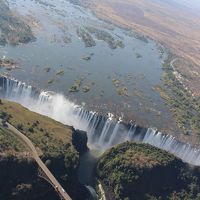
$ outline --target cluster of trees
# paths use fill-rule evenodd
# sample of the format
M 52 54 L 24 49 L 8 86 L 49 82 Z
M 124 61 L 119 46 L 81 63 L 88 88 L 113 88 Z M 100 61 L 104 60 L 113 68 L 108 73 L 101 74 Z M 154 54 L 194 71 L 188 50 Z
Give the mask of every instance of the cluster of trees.
M 182 129 L 183 133 L 187 134 L 187 135 L 192 133 L 199 134 L 200 132 L 200 99 L 198 98 L 194 98 L 184 86 L 178 81 L 170 64 L 171 58 L 173 56 L 169 56 L 168 60 L 166 60 L 164 67 L 165 72 L 164 79 L 165 85 L 163 89 L 167 94 L 169 98 L 167 103 L 173 113 L 174 117 L 175 117 L 179 127 Z
M 97 167 L 97 173 L 98 177 L 104 186 L 105 190 L 108 194 L 112 194 L 110 199 L 114 198 L 117 200 L 121 199 L 126 200 L 138 199 L 143 200 L 180 200 L 184 199 L 197 200 L 200 195 L 200 174 L 199 169 L 191 169 L 184 163 L 169 153 L 146 144 L 145 144 L 127 142 L 111 149 L 104 154 L 100 160 Z
M 18 138 L 13 135 L 14 134 L 9 133 L 9 131 L 4 128 L 0 126 L 0 152 L 7 153 L 5 154 L 11 153 L 15 151 L 16 152 L 21 152 L 25 150 L 25 148 L 23 144 L 18 140 Z
M 105 41 L 111 49 L 115 49 L 119 47 L 122 48 L 126 47 L 125 46 L 122 41 L 117 40 L 109 33 L 103 30 L 98 29 L 94 27 L 85 27 L 87 31 L 91 33 L 92 34 L 94 34 L 97 39 L 100 40 Z

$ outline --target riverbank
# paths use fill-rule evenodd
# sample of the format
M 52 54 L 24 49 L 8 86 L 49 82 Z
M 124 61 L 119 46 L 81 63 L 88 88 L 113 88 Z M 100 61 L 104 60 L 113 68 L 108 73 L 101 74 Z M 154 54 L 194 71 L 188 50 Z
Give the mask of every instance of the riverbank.
M 198 54 L 200 43 L 199 36 L 200 32 L 200 28 L 191 28 L 190 24 L 196 23 L 200 23 L 199 18 L 199 14 L 196 10 L 192 10 L 186 6 L 181 3 L 173 2 L 168 3 L 162 2 L 151 2 L 144 0 L 140 1 L 136 0 L 130 0 L 126 2 L 119 0 L 120 1 L 108 0 L 110 1 L 103 0 L 97 2 L 93 0 L 86 0 L 79 2 L 81 5 L 91 9 L 95 13 L 97 17 L 103 20 L 107 21 L 124 28 L 129 29 L 151 38 L 161 43 L 166 45 L 174 53 L 178 55 L 182 60 L 182 61 L 179 67 L 182 73 L 184 73 L 189 78 L 192 70 L 193 77 L 198 77 L 193 79 L 188 79 L 190 88 L 198 97 L 200 93 L 198 88 L 200 73 L 200 62 Z M 164 20 L 167 18 L 169 20 Z
M 169 53 L 168 57 L 165 62 L 163 66 L 164 73 L 163 78 L 164 86 L 158 86 L 156 89 L 160 94 L 163 99 L 165 99 L 167 105 L 170 109 L 173 114 L 173 116 L 176 120 L 176 122 L 182 132 L 181 136 L 178 136 L 184 138 L 192 143 L 192 144 L 199 145 L 200 139 L 200 120 L 199 122 L 200 116 L 200 98 L 195 96 L 195 95 L 185 84 L 185 77 L 177 69 L 175 65 L 178 59 L 175 55 Z

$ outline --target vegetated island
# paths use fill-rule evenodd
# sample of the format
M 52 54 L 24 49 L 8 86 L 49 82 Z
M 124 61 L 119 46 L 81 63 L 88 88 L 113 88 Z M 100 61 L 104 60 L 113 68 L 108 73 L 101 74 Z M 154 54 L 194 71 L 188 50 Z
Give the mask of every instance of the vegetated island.
M 85 27 L 85 28 L 89 33 L 94 35 L 98 40 L 102 40 L 102 41 L 106 42 L 111 49 L 115 49 L 119 47 L 122 48 L 126 47 L 125 46 L 122 41 L 117 40 L 109 33 L 103 30 L 93 27 L 89 26 L 91 27 Z
M 8 70 L 10 70 L 15 69 L 19 67 L 18 65 L 14 60 L 10 59 L 0 59 L 0 69 L 2 67 Z
M 109 200 L 114 199 L 119 200 L 123 199 L 124 200 L 181 200 L 185 199 L 196 200 L 200 199 L 200 173 L 199 168 L 191 168 L 185 163 L 184 163 L 179 159 L 165 151 L 159 149 L 147 144 L 136 143 L 132 142 L 126 142 L 110 149 L 103 155 L 98 163 L 97 170 L 97 175 L 104 189 L 106 195 L 106 199 Z
M 30 139 L 36 148 L 41 158 L 72 199 L 80 199 L 87 198 L 89 195 L 82 185 L 78 182 L 78 172 L 80 153 L 87 150 L 87 137 L 85 132 L 74 130 L 73 127 L 66 126 L 49 118 L 30 111 L 27 109 L 16 103 L 10 102 L 6 100 L 0 100 L 0 118 L 5 119 Z M 0 199 L 27 200 L 27 195 L 29 200 L 35 199 L 33 200 L 45 199 L 54 200 L 59 199 L 59 197 L 52 186 L 44 180 L 38 177 L 38 166 L 31 156 L 31 153 L 25 143 L 6 128 L 0 123 Z
M 9 43 L 9 44 L 13 45 L 17 45 L 21 43 L 27 43 L 35 40 L 35 38 L 31 29 L 29 25 L 28 25 L 19 17 L 14 15 L 12 11 L 10 9 L 8 4 L 4 0 L 0 0 L 0 45 L 4 45 L 3 46 Z

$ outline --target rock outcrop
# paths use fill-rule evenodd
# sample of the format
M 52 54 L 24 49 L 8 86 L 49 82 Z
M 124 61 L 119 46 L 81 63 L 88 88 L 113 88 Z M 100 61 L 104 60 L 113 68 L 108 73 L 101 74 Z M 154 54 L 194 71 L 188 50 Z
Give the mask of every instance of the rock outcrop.
M 87 134 L 85 131 L 77 130 L 73 129 L 72 136 L 72 143 L 76 149 L 79 153 L 83 153 L 87 151 L 88 151 L 87 142 L 88 141 Z

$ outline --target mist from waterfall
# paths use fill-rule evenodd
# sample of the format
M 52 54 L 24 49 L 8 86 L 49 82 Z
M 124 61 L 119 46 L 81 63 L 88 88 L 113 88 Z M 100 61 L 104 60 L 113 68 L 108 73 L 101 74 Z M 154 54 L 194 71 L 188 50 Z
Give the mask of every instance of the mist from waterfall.
M 133 141 L 147 143 L 159 148 L 167 151 L 175 155 L 184 161 L 194 165 L 200 165 L 200 150 L 191 146 L 190 144 L 180 142 L 175 137 L 161 133 L 151 128 L 141 128 L 134 124 L 127 124 L 123 123 L 122 119 L 117 120 L 110 112 L 105 116 L 100 115 L 96 112 L 88 111 L 82 107 L 77 105 L 70 101 L 64 95 L 46 91 L 41 91 L 31 86 L 16 80 L 1 76 L 0 79 L 0 98 L 4 98 L 19 103 L 30 110 L 47 116 L 67 125 L 70 125 L 77 129 L 83 130 L 87 132 L 89 146 L 102 152 L 114 145 L 127 141 Z

